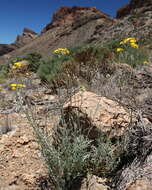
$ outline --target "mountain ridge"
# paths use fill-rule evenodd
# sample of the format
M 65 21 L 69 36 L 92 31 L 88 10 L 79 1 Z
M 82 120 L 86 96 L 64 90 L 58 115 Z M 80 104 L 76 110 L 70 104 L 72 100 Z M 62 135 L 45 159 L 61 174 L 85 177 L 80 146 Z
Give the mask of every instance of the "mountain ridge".
M 116 19 L 112 18 L 103 12 L 98 10 L 94 7 L 82 7 L 78 6 L 72 7 L 60 7 L 53 15 L 52 21 L 45 26 L 42 30 L 40 35 L 37 34 L 29 29 L 25 30 L 22 35 L 18 35 L 16 41 L 12 44 L 0 44 L 0 53 L 2 61 L 5 61 L 5 57 L 1 56 L 8 53 L 10 57 L 15 56 L 21 56 L 34 51 L 39 52 L 47 56 L 54 49 L 60 47 L 70 47 L 77 46 L 84 43 L 98 42 L 101 43 L 109 39 L 119 35 L 121 37 L 125 36 L 130 35 L 136 36 L 137 34 L 135 31 L 138 26 L 139 31 L 138 33 L 147 33 L 147 29 L 151 24 L 151 19 L 145 20 L 145 18 L 142 18 L 142 15 L 148 12 L 149 16 L 151 14 L 149 10 L 152 10 L 152 2 L 148 0 L 142 1 L 131 0 L 130 4 L 118 9 Z M 138 14 L 142 14 L 136 18 Z M 148 36 L 151 30 L 149 30 Z

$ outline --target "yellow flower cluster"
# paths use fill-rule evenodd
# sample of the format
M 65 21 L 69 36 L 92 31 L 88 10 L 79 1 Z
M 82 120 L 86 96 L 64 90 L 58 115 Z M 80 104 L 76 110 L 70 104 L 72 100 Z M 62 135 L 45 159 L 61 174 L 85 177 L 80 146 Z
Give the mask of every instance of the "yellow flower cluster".
M 71 53 L 70 52 L 67 48 L 59 48 L 55 50 L 54 49 L 54 53 L 63 55 L 67 55 Z
M 27 86 L 23 84 L 10 84 L 11 91 L 12 90 L 16 90 L 18 88 L 25 88 Z
M 150 63 L 147 61 L 142 62 L 146 65 Z
M 120 42 L 120 45 L 129 44 L 130 46 L 134 48 L 138 48 L 139 47 L 135 38 L 130 37 L 128 38 L 127 38 Z
M 138 48 L 139 47 L 135 38 L 131 37 L 130 37 L 128 38 L 127 38 L 121 41 L 120 44 L 121 45 L 128 45 L 134 48 Z M 125 49 L 121 48 L 117 48 L 116 51 L 119 52 L 123 51 Z
M 13 70 L 21 68 L 23 65 L 23 63 L 21 62 L 17 62 L 13 64 L 12 69 L 15 69 Z
M 121 48 L 117 48 L 116 51 L 119 52 L 123 51 L 125 49 Z

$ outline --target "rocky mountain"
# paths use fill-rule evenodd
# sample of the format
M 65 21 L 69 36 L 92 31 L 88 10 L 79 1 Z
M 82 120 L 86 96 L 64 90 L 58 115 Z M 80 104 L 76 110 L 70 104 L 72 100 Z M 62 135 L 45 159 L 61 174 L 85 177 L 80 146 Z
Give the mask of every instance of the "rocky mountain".
M 131 0 L 130 4 L 118 9 L 116 19 L 114 19 L 102 12 L 98 10 L 94 7 L 77 7 L 79 6 L 71 7 L 61 7 L 53 16 L 52 21 L 43 28 L 41 33 L 39 36 L 34 32 L 28 29 L 23 29 L 23 34 L 18 36 L 11 49 L 9 44 L 4 46 L 10 48 L 6 48 L 2 52 L 6 53 L 12 51 L 9 56 L 19 56 L 24 55 L 30 52 L 39 52 L 46 56 L 50 56 L 53 49 L 60 47 L 72 47 L 76 45 L 79 46 L 80 44 L 93 42 L 96 43 L 102 43 L 112 38 L 125 37 L 123 36 L 131 35 L 139 38 L 144 34 L 145 38 L 151 35 L 151 25 L 152 21 L 151 17 L 152 13 L 152 1 L 148 0 L 141 1 Z
M 53 15 L 52 22 L 47 25 L 42 31 L 42 33 L 46 32 L 51 29 L 55 27 L 60 27 L 64 26 L 65 27 L 71 25 L 74 27 L 74 26 L 76 23 L 82 25 L 87 24 L 85 23 L 92 21 L 90 20 L 95 20 L 101 18 L 108 18 L 108 15 L 105 14 L 98 10 L 94 7 L 81 7 L 76 6 L 74 7 L 62 7 Z
M 24 55 L 28 53 L 33 51 L 38 52 L 46 56 L 50 56 L 52 50 L 58 47 L 71 47 L 77 45 L 77 46 L 90 40 L 92 35 L 94 34 L 95 30 L 99 25 L 103 27 L 107 27 L 111 25 L 114 21 L 114 20 L 107 15 L 100 11 L 99 11 L 94 7 L 90 8 L 78 7 L 61 7 L 54 15 L 51 23 L 46 26 L 42 29 L 42 31 L 41 35 L 30 43 L 29 43 L 23 47 L 11 53 L 12 56 L 15 56 Z
M 30 29 L 26 28 L 25 29 L 24 27 L 23 32 L 22 34 L 17 36 L 15 42 L 11 44 L 0 44 L 0 56 L 1 56 L 10 52 L 19 48 L 20 48 L 29 43 L 39 35 Z
M 23 31 L 24 32 L 20 35 L 18 35 L 14 43 L 18 48 L 22 47 L 27 44 L 31 42 L 33 40 L 39 35 L 30 29 L 26 28 L 24 28 Z

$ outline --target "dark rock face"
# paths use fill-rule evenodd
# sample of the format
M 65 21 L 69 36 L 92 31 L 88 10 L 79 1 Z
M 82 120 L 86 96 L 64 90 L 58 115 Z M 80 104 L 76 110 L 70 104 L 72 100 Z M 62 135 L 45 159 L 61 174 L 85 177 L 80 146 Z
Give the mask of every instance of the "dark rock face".
M 0 44 L 0 56 L 1 56 L 10 52 L 16 49 L 15 45 L 7 44 Z
M 76 6 L 74 7 L 61 7 L 53 16 L 52 22 L 47 25 L 42 31 L 42 33 L 44 33 L 52 28 L 57 27 L 65 26 L 75 24 L 73 23 L 78 23 L 80 21 L 84 23 L 85 23 L 94 19 L 101 18 L 109 18 L 108 15 L 105 14 L 98 10 L 94 7 L 80 7 Z
M 130 5 L 132 9 L 138 8 L 145 7 L 152 5 L 152 1 L 150 0 L 131 0 Z
M 136 9 L 139 9 L 148 8 L 149 11 L 151 9 L 152 11 L 152 1 L 150 0 L 131 0 L 130 4 L 123 7 L 119 9 L 118 10 L 116 16 L 116 18 L 122 18 L 130 14 L 130 13 L 134 13 L 135 8 Z M 141 12 L 143 12 L 142 9 Z
M 117 13 L 116 18 L 122 18 L 126 16 L 130 13 L 131 8 L 130 5 L 127 5 L 123 7 L 118 9 Z

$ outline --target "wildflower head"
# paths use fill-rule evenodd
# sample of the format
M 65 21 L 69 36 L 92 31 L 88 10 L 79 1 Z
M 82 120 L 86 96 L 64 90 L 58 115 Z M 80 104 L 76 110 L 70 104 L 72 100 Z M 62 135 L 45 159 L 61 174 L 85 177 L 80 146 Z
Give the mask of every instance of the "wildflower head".
M 121 41 L 120 44 L 121 45 L 128 45 L 134 48 L 138 48 L 138 45 L 136 39 L 132 37 L 128 37 L 130 38 L 127 38 Z
M 139 47 L 138 44 L 134 43 L 130 43 L 130 46 L 134 48 L 138 48 Z
M 70 51 L 66 48 L 59 48 L 53 51 L 55 52 L 53 53 L 57 54 L 66 55 L 70 54 Z
M 19 88 L 25 88 L 27 86 L 23 84 L 10 84 L 10 89 L 13 90 L 17 90 Z
M 126 38 L 121 41 L 120 44 L 121 45 L 125 44 L 129 42 L 132 42 L 136 43 L 136 39 L 134 38 L 128 37 L 130 38 Z
M 17 69 L 22 67 L 23 65 L 23 63 L 21 62 L 15 62 L 12 67 L 12 69 Z
M 150 63 L 147 61 L 142 62 L 146 65 L 148 65 Z
M 121 52 L 125 50 L 122 48 L 118 48 L 117 47 L 116 52 Z

